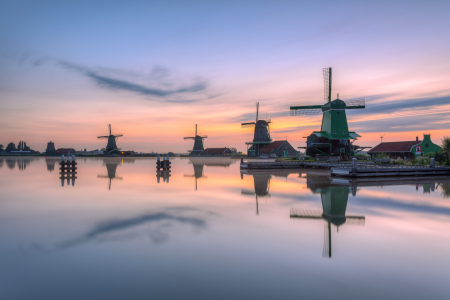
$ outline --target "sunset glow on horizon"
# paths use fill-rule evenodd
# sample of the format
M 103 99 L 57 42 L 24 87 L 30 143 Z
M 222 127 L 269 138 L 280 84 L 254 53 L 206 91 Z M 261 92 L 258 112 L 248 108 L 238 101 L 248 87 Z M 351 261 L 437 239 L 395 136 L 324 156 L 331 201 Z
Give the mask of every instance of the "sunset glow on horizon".
M 245 143 L 253 139 L 251 128 L 241 128 L 240 122 L 254 121 L 256 112 L 255 103 L 260 102 L 259 117 L 272 119 L 271 134 L 273 140 L 288 140 L 295 148 L 305 146 L 305 136 L 320 129 L 322 116 L 293 117 L 289 113 L 289 105 L 324 104 L 322 68 L 333 67 L 332 98 L 338 93 L 342 100 L 365 98 L 367 108 L 347 111 L 349 129 L 361 135 L 355 145 L 374 147 L 379 143 L 381 133 L 385 142 L 422 139 L 423 134 L 430 134 L 434 143 L 440 144 L 443 137 L 449 135 L 450 89 L 450 36 L 449 1 L 416 2 L 384 2 L 364 3 L 356 1 L 334 2 L 275 2 L 263 4 L 255 1 L 216 3 L 205 1 L 190 3 L 182 1 L 133 1 L 129 5 L 118 1 L 65 3 L 50 1 L 43 5 L 30 1 L 16 1 L 6 4 L 0 13 L 0 145 L 23 140 L 34 150 L 45 151 L 48 141 L 54 141 L 56 148 L 99 149 L 106 147 L 106 140 L 96 138 L 107 133 L 107 125 L 111 123 L 113 133 L 123 133 L 116 145 L 124 150 L 186 153 L 193 145 L 192 140 L 183 140 L 184 136 L 193 136 L 196 124 L 201 135 L 208 135 L 204 147 L 233 147 L 246 152 Z

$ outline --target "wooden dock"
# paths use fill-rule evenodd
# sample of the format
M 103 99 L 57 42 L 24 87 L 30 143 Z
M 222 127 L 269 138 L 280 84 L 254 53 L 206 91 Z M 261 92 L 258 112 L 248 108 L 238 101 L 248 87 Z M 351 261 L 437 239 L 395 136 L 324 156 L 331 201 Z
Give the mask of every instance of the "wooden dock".
M 373 162 L 359 162 L 354 159 L 350 162 L 325 162 L 321 161 L 313 162 L 291 162 L 287 161 L 275 162 L 241 162 L 240 166 L 241 170 L 268 170 L 275 169 L 279 170 L 288 169 L 300 169 L 309 168 L 326 169 L 331 170 L 331 176 L 350 177 L 381 177 L 392 176 L 396 177 L 411 176 L 433 176 L 450 175 L 450 167 L 446 166 L 435 166 L 434 158 L 429 166 L 412 166 L 400 165 L 376 164 Z
M 446 175 L 450 175 L 450 167 L 444 166 L 437 166 L 433 167 L 429 166 L 398 166 L 394 165 L 390 166 L 377 165 L 367 166 L 354 168 L 348 167 L 350 168 L 337 167 L 331 168 L 331 176 L 352 177 L 379 177 L 392 176 L 396 177 L 411 176 L 429 176 Z

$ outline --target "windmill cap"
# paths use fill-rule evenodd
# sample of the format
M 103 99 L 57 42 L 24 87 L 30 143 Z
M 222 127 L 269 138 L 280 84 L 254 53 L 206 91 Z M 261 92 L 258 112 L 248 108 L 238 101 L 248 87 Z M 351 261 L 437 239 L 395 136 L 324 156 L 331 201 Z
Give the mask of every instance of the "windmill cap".
M 346 103 L 343 101 L 339 99 L 336 99 L 332 101 L 323 105 L 322 109 L 323 111 L 331 109 L 345 109 L 346 107 Z

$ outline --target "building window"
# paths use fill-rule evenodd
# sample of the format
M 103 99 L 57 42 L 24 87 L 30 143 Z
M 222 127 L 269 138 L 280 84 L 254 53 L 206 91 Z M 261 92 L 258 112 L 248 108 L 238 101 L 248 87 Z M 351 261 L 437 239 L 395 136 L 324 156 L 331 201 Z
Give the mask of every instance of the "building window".
M 333 134 L 336 134 L 336 130 L 333 130 Z
M 343 134 L 346 134 L 346 130 L 343 130 Z
M 425 147 L 428 148 L 429 146 L 428 142 L 426 145 L 425 143 Z

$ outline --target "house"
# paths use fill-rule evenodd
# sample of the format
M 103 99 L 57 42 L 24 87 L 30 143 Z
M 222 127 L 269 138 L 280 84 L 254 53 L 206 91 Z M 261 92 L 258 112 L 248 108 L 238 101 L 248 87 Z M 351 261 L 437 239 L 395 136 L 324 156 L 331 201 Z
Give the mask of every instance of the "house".
M 419 156 L 422 156 L 427 153 L 433 153 L 442 151 L 441 147 L 435 144 L 431 141 L 430 134 L 424 134 L 424 138 L 421 142 L 417 136 L 416 140 L 410 141 L 388 142 L 384 142 L 379 144 L 367 152 L 373 158 L 382 153 L 387 155 L 394 159 L 398 157 L 409 159 L 412 159 Z
M 298 155 L 298 151 L 293 148 L 287 140 L 283 140 L 279 141 L 274 141 L 270 143 L 266 144 L 263 144 L 259 145 L 259 157 L 297 157 Z
M 231 155 L 232 153 L 232 151 L 228 148 L 224 147 L 226 148 L 208 148 L 204 150 L 203 149 L 202 156 L 220 156 Z
M 75 155 L 76 153 L 75 149 L 71 148 L 60 148 L 56 150 L 53 153 L 57 155 Z

